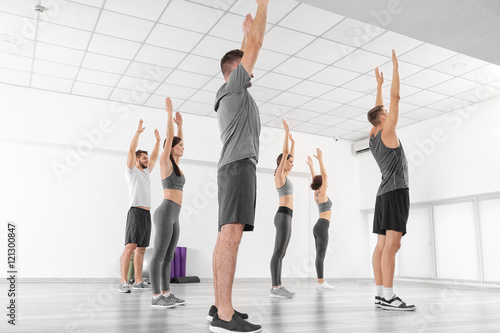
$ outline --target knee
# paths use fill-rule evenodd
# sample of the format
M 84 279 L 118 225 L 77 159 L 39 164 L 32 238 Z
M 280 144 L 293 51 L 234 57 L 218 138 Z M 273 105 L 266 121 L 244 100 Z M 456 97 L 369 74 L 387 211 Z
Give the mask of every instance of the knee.
M 272 256 L 277 259 L 281 259 L 285 257 L 286 251 L 282 250 L 278 251 L 275 251 L 274 255 Z
M 146 251 L 146 248 L 144 247 L 139 247 L 135 250 L 136 254 L 144 255 Z
M 390 252 L 395 254 L 396 253 L 398 252 L 401 246 L 401 243 L 399 242 L 387 242 L 385 246 L 385 249 L 389 250 Z
M 125 246 L 124 253 L 123 251 L 124 255 L 128 256 L 132 256 L 133 252 L 134 254 L 135 247 L 133 246 L 127 246 L 129 245 Z

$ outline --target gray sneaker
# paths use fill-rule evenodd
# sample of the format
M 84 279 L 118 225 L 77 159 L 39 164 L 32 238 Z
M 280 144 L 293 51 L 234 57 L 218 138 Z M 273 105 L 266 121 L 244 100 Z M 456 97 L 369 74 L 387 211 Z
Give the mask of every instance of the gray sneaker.
M 156 298 L 152 297 L 151 305 L 152 307 L 161 308 L 173 308 L 177 306 L 177 304 L 171 299 L 167 299 L 165 296 L 161 295 L 161 296 L 155 299 Z
M 135 283 L 132 285 L 132 289 L 136 290 L 140 290 L 151 289 L 151 286 L 146 283 L 143 281 L 139 282 L 141 283 Z
M 289 291 L 282 286 L 280 287 L 275 289 L 273 288 L 270 289 L 270 297 L 273 298 L 287 298 L 289 299 L 294 297 L 295 293 L 293 293 Z
M 177 305 L 185 305 L 186 303 L 186 301 L 181 299 L 177 297 L 172 293 L 171 292 L 169 296 L 163 296 L 170 301 L 174 302 Z
M 127 283 L 127 282 L 122 283 L 124 284 L 120 284 L 120 286 L 118 290 L 121 293 L 131 293 L 131 291 L 130 287 Z

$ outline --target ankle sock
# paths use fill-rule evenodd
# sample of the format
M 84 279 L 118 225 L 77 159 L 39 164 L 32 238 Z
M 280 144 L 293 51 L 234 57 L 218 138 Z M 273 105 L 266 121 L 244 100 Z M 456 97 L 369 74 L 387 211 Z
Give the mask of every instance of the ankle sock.
M 391 288 L 388 288 L 384 287 L 383 290 L 383 296 L 388 302 L 391 299 L 394 294 L 392 286 Z
M 376 296 L 383 297 L 383 285 L 376 285 Z

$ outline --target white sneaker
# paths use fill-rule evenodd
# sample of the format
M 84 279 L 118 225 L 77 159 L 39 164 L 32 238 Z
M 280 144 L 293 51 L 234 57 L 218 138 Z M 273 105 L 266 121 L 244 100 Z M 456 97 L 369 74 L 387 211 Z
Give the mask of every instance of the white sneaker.
M 335 287 L 329 284 L 325 281 L 322 284 L 318 283 L 317 282 L 316 290 L 334 290 L 335 288 Z

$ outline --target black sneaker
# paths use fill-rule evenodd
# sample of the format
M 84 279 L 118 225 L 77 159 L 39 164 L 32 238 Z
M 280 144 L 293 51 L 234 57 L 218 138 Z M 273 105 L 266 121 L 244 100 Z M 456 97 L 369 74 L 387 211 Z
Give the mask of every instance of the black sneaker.
M 216 306 L 214 305 L 213 304 L 209 310 L 207 317 L 206 316 L 207 321 L 212 322 L 214 316 L 217 312 L 218 310 Z M 245 320 L 249 318 L 248 315 L 249 314 L 239 312 L 235 310 L 233 312 L 241 318 Z
M 383 297 L 379 296 L 375 296 L 375 301 L 374 303 L 376 307 L 381 307 Z
M 394 294 L 392 298 L 389 301 L 384 298 L 381 299 L 381 304 L 380 306 L 382 309 L 396 311 L 412 311 L 416 310 L 416 309 L 415 305 L 408 305 L 403 301 L 395 294 Z
M 225 333 L 229 332 L 242 333 L 258 333 L 262 331 L 262 327 L 259 325 L 255 325 L 248 322 L 242 319 L 235 313 L 232 317 L 231 321 L 227 322 L 219 319 L 217 313 L 213 317 L 209 330 L 214 333 Z

